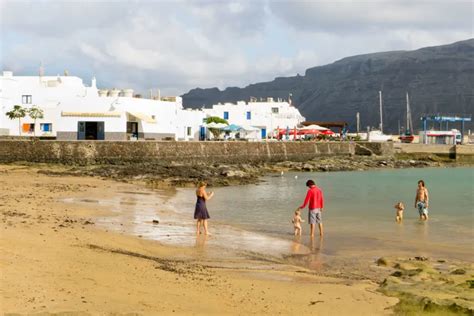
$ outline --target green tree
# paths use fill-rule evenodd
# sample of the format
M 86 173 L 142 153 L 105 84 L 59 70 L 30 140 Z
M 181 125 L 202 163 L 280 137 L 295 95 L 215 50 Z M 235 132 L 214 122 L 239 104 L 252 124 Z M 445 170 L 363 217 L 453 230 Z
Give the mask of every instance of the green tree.
M 36 120 L 44 118 L 44 111 L 38 107 L 34 106 L 33 106 L 28 110 L 28 114 L 34 121 L 34 136 L 36 136 L 36 132 L 35 134 L 36 128 Z
M 222 118 L 216 116 L 212 116 L 205 119 L 207 124 L 212 123 L 219 123 L 229 125 L 228 121 Z
M 224 124 L 229 125 L 228 121 L 222 118 L 216 116 L 212 116 L 207 118 L 206 117 L 205 121 L 207 124 L 214 123 L 219 124 Z M 214 128 L 209 128 L 209 131 L 213 134 L 214 138 L 219 138 L 219 137 L 222 132 L 220 129 Z
M 23 118 L 26 116 L 27 112 L 27 110 L 21 106 L 19 105 L 14 105 L 14 108 L 10 111 L 5 113 L 11 120 L 18 119 L 19 123 L 19 136 L 21 136 L 21 118 Z

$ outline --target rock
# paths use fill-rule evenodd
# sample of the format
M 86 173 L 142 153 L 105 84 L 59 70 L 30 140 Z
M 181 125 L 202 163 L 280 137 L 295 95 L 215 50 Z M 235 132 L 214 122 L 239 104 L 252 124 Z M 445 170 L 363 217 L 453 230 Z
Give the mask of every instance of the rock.
M 311 171 L 313 170 L 313 166 L 311 164 L 305 163 L 304 165 L 303 163 L 302 170 L 305 171 Z
M 402 277 L 403 273 L 400 271 L 396 271 L 392 273 L 391 276 L 398 277 Z
M 414 276 L 419 274 L 424 270 L 420 268 L 418 268 L 416 269 L 406 270 L 406 274 L 409 276 Z
M 152 223 L 155 224 L 159 224 L 159 220 L 154 220 L 156 219 L 152 220 Z
M 462 275 L 466 274 L 466 270 L 461 268 L 459 268 L 454 270 L 450 273 L 452 274 L 457 275 Z
M 245 172 L 238 170 L 232 170 L 226 169 L 221 171 L 221 175 L 225 176 L 226 177 L 237 177 L 241 178 L 246 176 Z
M 417 256 L 413 258 L 416 260 L 419 261 L 428 261 L 428 258 L 423 256 Z
M 389 263 L 387 259 L 383 257 L 382 257 L 378 259 L 377 260 L 376 262 L 378 266 L 388 266 Z

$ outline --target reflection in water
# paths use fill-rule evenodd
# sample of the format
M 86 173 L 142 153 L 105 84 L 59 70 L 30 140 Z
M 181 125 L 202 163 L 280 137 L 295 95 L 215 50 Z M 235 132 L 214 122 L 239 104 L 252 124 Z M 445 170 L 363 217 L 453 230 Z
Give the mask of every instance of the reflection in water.
M 293 255 L 297 255 L 300 254 L 301 242 L 301 236 L 295 236 L 291 245 L 291 252 Z
M 209 237 L 206 235 L 198 234 L 200 235 L 196 235 L 195 248 L 199 250 L 199 252 L 204 252 L 205 250 L 206 243 Z
M 429 235 L 429 225 L 428 221 L 424 221 L 420 220 L 417 222 L 416 223 L 416 229 L 417 237 L 419 241 L 427 242 L 430 241 L 429 238 L 428 233 Z
M 136 198 L 132 196 L 133 197 L 124 196 L 126 197 L 121 197 L 120 202 L 118 202 L 122 205 L 132 205 L 132 206 L 137 204 L 137 200 Z
M 312 237 L 310 237 L 310 245 L 311 253 L 309 257 L 308 267 L 311 269 L 318 270 L 322 269 L 323 265 L 322 255 L 323 245 L 323 237 L 318 238 Z

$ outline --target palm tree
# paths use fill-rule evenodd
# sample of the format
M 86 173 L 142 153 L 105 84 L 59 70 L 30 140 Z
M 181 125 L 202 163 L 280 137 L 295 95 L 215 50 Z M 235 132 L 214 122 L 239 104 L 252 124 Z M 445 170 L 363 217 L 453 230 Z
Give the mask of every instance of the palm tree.
M 26 115 L 26 109 L 19 105 L 14 105 L 14 106 L 13 110 L 10 111 L 5 113 L 11 120 L 16 119 L 18 119 L 19 123 L 19 136 L 21 136 L 21 118 L 24 118 Z
M 32 106 L 28 111 L 29 116 L 34 120 L 34 136 L 36 136 L 35 132 L 36 128 L 36 120 L 44 118 L 44 111 L 38 107 L 34 106 Z

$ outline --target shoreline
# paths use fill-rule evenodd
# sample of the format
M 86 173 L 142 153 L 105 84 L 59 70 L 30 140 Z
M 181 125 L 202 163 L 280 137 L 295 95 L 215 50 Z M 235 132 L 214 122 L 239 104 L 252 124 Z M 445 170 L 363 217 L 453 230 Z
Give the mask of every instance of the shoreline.
M 16 188 L 11 192 L 1 192 L 7 202 L 0 205 L 3 217 L 2 260 L 6 272 L 2 277 L 3 304 L 8 312 L 40 312 L 81 311 L 106 313 L 127 311 L 148 314 L 160 311 L 165 314 L 174 312 L 169 307 L 175 305 L 175 295 L 184 295 L 189 301 L 173 309 L 178 313 L 189 313 L 204 289 L 213 289 L 212 293 L 226 292 L 221 301 L 209 299 L 211 307 L 201 313 L 271 313 L 282 312 L 286 314 L 324 312 L 330 313 L 335 310 L 343 314 L 388 314 L 397 302 L 397 298 L 382 296 L 376 292 L 381 288 L 373 281 L 383 281 L 385 294 L 402 297 L 406 290 L 399 288 L 396 277 L 387 277 L 384 282 L 380 276 L 400 271 L 402 279 L 410 273 L 409 269 L 393 268 L 409 259 L 386 258 L 390 263 L 381 268 L 379 264 L 372 264 L 373 269 L 382 271 L 377 279 L 365 274 L 333 273 L 332 277 L 292 264 L 291 260 L 280 261 L 253 251 L 234 252 L 228 249 L 222 257 L 222 249 L 214 253 L 208 242 L 196 240 L 194 246 L 176 247 L 100 228 L 94 219 L 101 216 L 114 216 L 113 206 L 100 205 L 99 209 L 92 210 L 89 205 L 62 202 L 57 198 L 61 196 L 83 198 L 84 193 L 92 201 L 122 192 L 147 193 L 150 188 L 126 183 L 89 177 L 61 175 L 50 176 L 31 166 L 0 165 L 0 180 L 4 183 L 10 182 L 8 176 L 15 175 L 14 182 L 23 183 L 23 189 Z M 118 276 L 123 279 L 129 272 L 133 273 L 125 283 L 138 292 L 146 292 L 145 305 L 139 302 L 144 299 L 137 294 L 125 294 L 126 288 L 121 286 L 119 295 L 111 297 L 104 286 L 111 279 Z M 48 289 L 39 292 L 45 297 L 34 296 L 34 300 L 25 305 L 22 310 L 14 309 L 16 303 L 25 302 L 26 296 L 14 297 L 12 289 L 24 294 L 30 284 L 39 289 L 46 284 Z M 144 284 L 152 283 L 151 289 L 161 294 L 163 285 L 149 280 L 147 274 L 165 280 L 166 288 L 172 288 L 169 295 L 160 296 L 164 301 L 156 302 L 156 293 L 143 288 Z M 288 288 L 298 294 L 301 306 L 288 307 Z M 53 285 L 65 281 L 71 287 L 75 287 L 74 291 L 59 293 Z M 120 265 L 118 274 L 108 270 L 116 263 L 116 257 L 126 258 L 127 266 Z M 243 306 L 236 298 L 236 293 L 224 291 L 229 284 L 239 293 L 248 292 L 239 298 L 251 306 Z M 95 298 L 114 301 L 115 306 L 108 310 Z M 46 192 L 34 192 L 40 183 L 49 183 Z M 48 269 L 51 252 L 59 265 Z M 77 277 L 73 272 L 82 270 L 95 275 L 91 278 L 80 273 Z M 42 238 L 53 243 L 41 249 L 36 249 L 46 241 L 36 240 Z M 326 289 L 315 297 L 307 293 L 314 293 L 316 287 Z M 56 254 L 58 250 L 73 257 L 60 257 Z M 80 253 L 86 259 L 77 261 L 73 258 Z M 31 276 L 33 270 L 34 279 L 22 281 L 25 275 Z M 7 198 L 10 194 L 20 194 L 11 201 Z M 182 289 L 184 280 L 193 283 Z M 77 294 L 81 291 L 87 293 L 78 300 Z M 116 302 L 119 298 L 127 301 L 128 305 Z M 159 211 L 165 216 L 167 210 L 160 206 Z M 375 302 L 372 307 L 362 303 L 369 301 Z M 134 265 L 139 274 L 128 268 Z M 65 273 L 59 270 L 60 266 L 66 266 Z M 58 297 L 62 297 L 64 303 L 58 303 Z M 256 296 L 251 298 L 245 298 L 252 293 Z M 23 212 L 22 207 L 32 208 Z M 268 305 L 268 299 L 276 302 Z M 35 195 L 48 193 L 45 197 Z M 94 267 L 97 262 L 101 263 L 98 268 Z M 25 177 L 16 181 L 17 176 Z M 46 255 L 40 254 L 44 248 Z M 34 262 L 41 264 L 37 268 Z
M 262 177 L 268 174 L 279 174 L 283 172 L 314 172 L 363 171 L 379 169 L 398 169 L 436 167 L 434 168 L 474 166 L 469 163 L 462 163 L 429 155 L 422 157 L 414 158 L 407 156 L 403 158 L 376 156 L 356 156 L 347 156 L 321 157 L 303 162 L 286 161 L 273 163 L 210 164 L 200 163 L 199 164 L 173 163 L 168 164 L 152 163 L 80 165 L 79 164 L 67 165 L 56 163 L 45 163 L 17 162 L 4 165 L 23 165 L 33 167 L 47 167 L 39 172 L 51 176 L 88 176 L 139 184 L 145 183 L 149 187 L 157 189 L 188 187 L 194 187 L 198 181 L 204 180 L 212 187 L 252 184 L 259 183 Z

